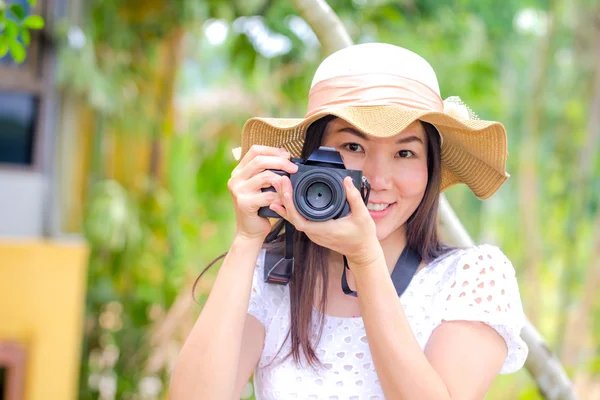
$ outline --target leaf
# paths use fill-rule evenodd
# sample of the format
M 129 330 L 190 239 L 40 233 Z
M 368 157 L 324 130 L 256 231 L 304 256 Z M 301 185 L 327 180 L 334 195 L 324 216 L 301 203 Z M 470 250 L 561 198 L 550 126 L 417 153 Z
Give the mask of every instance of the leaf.
M 26 18 L 23 22 L 23 26 L 30 29 L 41 29 L 44 27 L 45 23 L 42 17 L 41 17 L 37 15 L 31 15 Z
M 14 4 L 10 6 L 10 10 L 15 17 L 17 17 L 18 20 L 21 20 L 25 18 L 25 10 L 18 4 Z
M 20 63 L 22 63 L 25 59 L 26 54 L 24 46 L 19 42 L 18 41 L 13 39 L 14 40 L 9 40 L 9 48 L 11 55 L 15 62 Z
M 8 19 L 5 22 L 5 33 L 7 38 L 10 39 L 16 39 L 18 35 L 19 29 L 19 27 L 15 21 Z
M 4 57 L 8 52 L 8 45 L 7 40 L 4 36 L 0 36 L 0 58 Z
M 36 6 L 37 2 L 37 0 L 28 0 L 28 2 L 32 7 Z
M 21 32 L 21 36 L 24 44 L 25 46 L 29 46 L 31 42 L 31 36 L 29 30 L 28 30 L 25 28 L 23 28 Z

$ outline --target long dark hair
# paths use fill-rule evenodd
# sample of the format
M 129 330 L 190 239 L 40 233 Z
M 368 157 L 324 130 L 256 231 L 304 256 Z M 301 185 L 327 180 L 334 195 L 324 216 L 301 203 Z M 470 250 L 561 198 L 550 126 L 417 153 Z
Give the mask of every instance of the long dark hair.
M 291 338 L 291 350 L 281 361 L 291 356 L 299 366 L 303 357 L 312 368 L 322 365 L 314 349 L 321 339 L 324 326 L 325 305 L 327 304 L 327 283 L 329 278 L 327 264 L 329 250 L 314 243 L 304 233 L 296 231 L 294 235 L 294 251 L 296 267 L 289 282 L 290 298 L 290 329 L 284 342 Z M 424 127 L 428 143 L 427 161 L 428 171 L 428 180 L 423 198 L 418 207 L 405 224 L 407 246 L 420 255 L 424 262 L 428 263 L 451 249 L 440 240 L 437 227 L 437 218 L 441 177 L 441 143 L 439 134 L 435 127 L 429 123 L 421 122 Z M 301 157 L 305 159 L 320 146 L 328 124 L 337 117 L 329 115 L 316 121 L 308 127 Z M 268 250 L 283 251 L 284 241 L 284 221 L 280 220 L 275 224 L 265 240 L 264 247 Z M 318 305 L 319 318 L 316 328 L 312 323 L 315 294 L 320 289 Z M 226 253 L 214 260 L 204 269 L 194 284 L 194 290 L 199 279 L 214 263 L 224 257 Z M 282 350 L 282 346 L 277 354 Z

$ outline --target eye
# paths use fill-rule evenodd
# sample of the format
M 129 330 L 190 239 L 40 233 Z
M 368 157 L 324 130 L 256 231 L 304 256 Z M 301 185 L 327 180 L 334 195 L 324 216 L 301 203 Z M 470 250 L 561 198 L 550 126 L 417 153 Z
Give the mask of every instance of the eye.
M 409 150 L 402 150 L 397 153 L 400 158 L 409 158 L 415 156 L 414 152 L 413 152 Z
M 351 152 L 358 152 L 363 151 L 363 150 L 362 146 L 356 143 L 347 143 L 341 146 L 344 148 L 350 151 Z

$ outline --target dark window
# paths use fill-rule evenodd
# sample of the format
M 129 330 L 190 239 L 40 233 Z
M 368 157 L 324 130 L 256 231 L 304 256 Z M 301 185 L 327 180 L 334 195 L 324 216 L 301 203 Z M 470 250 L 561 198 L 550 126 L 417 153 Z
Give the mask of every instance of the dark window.
M 37 148 L 39 144 L 43 143 L 40 136 L 42 131 L 41 121 L 39 117 L 40 111 L 45 95 L 45 79 L 41 63 L 43 56 L 42 31 L 30 30 L 31 43 L 27 48 L 27 56 L 23 64 L 16 64 L 9 53 L 0 59 L 0 169 L 13 166 L 36 170 L 40 168 Z M 19 4 L 27 14 L 42 15 L 48 22 L 47 2 L 43 0 L 38 0 L 36 6 L 32 7 L 27 0 L 4 0 L 8 4 Z M 8 13 L 9 18 L 15 18 L 12 14 Z
M 37 120 L 38 104 L 37 97 L 31 94 L 14 92 L 0 92 L 0 163 L 7 163 L 21 165 L 32 165 L 33 161 L 33 149 L 35 126 L 35 121 Z

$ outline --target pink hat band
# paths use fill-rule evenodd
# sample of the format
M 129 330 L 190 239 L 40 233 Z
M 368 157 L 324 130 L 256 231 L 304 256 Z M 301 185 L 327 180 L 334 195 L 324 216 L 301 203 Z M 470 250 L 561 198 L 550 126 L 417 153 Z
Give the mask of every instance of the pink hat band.
M 333 107 L 346 106 L 368 106 L 397 105 L 420 110 L 444 112 L 444 104 L 439 94 L 428 86 L 418 81 L 405 77 L 387 74 L 364 74 L 351 76 L 340 76 L 324 80 L 314 85 L 310 90 L 308 102 L 307 118 L 319 112 Z

